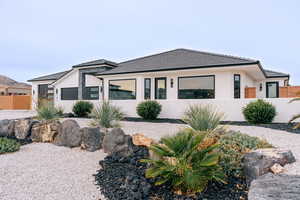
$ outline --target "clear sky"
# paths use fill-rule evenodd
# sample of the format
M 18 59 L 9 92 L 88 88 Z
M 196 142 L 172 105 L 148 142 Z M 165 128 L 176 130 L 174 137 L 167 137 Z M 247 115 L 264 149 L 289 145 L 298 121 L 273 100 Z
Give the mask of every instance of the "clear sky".
M 290 73 L 292 84 L 300 84 L 300 0 L 228 0 L 224 1 L 216 0 L 120 0 L 15 0 L 0 0 L 0 73 L 20 81 L 25 81 L 34 77 L 53 73 L 69 69 L 73 65 L 86 61 L 103 58 L 117 62 L 166 50 L 177 48 L 188 48 L 257 59 L 261 61 L 264 68 Z

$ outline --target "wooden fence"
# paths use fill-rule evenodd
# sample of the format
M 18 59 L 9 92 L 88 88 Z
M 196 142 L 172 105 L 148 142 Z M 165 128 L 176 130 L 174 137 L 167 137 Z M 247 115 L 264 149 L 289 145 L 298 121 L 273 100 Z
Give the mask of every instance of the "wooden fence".
M 27 95 L 18 95 L 14 96 L 0 96 L 0 109 L 7 110 L 30 110 L 31 108 L 31 96 Z
M 249 87 L 245 88 L 245 98 L 256 98 L 256 88 L 254 87 Z
M 286 87 L 280 87 L 279 92 L 280 99 L 281 98 L 290 98 L 299 97 L 300 95 L 300 86 L 288 86 Z

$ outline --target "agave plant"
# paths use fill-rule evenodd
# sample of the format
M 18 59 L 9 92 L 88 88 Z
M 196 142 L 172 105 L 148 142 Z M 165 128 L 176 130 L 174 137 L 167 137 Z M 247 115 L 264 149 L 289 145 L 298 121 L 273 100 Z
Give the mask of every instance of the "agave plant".
M 224 114 L 222 113 L 217 112 L 215 108 L 210 105 L 203 105 L 198 104 L 194 105 L 190 105 L 184 114 L 183 121 L 190 125 L 193 129 L 200 131 L 210 131 L 215 130 L 220 123 L 220 121 L 224 119 Z
M 146 162 L 151 164 L 149 169 L 146 170 L 146 178 L 156 178 L 156 185 L 161 185 L 165 183 L 171 184 L 176 193 L 189 195 L 203 191 L 206 187 L 209 181 L 214 180 L 224 182 L 224 174 L 218 163 L 219 161 L 219 154 L 214 150 L 219 146 L 215 144 L 204 148 L 198 148 L 205 138 L 205 134 L 194 134 L 190 131 L 179 131 L 176 135 L 167 137 L 161 139 L 162 144 L 153 144 L 150 148 L 159 159 L 152 159 L 142 160 L 142 162 Z
M 293 116 L 291 120 L 288 122 L 290 123 L 298 119 L 300 119 L 300 114 L 296 114 L 298 115 Z M 293 99 L 288 103 L 291 103 L 296 101 L 300 101 L 300 97 L 298 97 Z M 293 128 L 295 129 L 300 128 L 300 123 L 296 124 L 297 125 Z M 299 93 L 296 94 L 299 95 L 300 95 L 300 91 Z
M 94 120 L 93 123 L 93 125 L 98 125 L 104 128 L 110 128 L 117 127 L 120 125 L 119 122 L 121 120 L 125 117 L 124 113 L 122 112 L 120 108 L 113 105 L 108 101 L 103 101 L 103 103 L 99 106 L 94 109 L 92 113 L 92 116 Z

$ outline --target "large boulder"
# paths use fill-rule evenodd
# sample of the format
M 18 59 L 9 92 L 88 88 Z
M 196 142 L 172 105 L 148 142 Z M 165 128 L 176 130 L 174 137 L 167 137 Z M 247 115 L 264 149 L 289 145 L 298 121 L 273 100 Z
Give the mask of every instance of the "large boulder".
M 29 137 L 31 133 L 31 130 L 32 126 L 36 123 L 38 123 L 39 122 L 31 119 L 19 119 L 21 120 L 16 120 L 14 130 L 16 139 L 25 139 Z
M 249 192 L 248 197 L 249 200 L 299 200 L 300 198 L 300 176 L 292 175 L 294 176 L 284 174 L 276 175 L 269 173 L 267 174 L 262 176 L 252 182 L 250 188 Z
M 123 156 L 127 156 L 133 153 L 133 145 L 131 136 L 125 134 L 122 129 L 118 128 L 114 128 L 104 136 L 103 143 L 103 148 L 104 152 L 110 154 L 114 153 L 118 153 Z
M 42 121 L 44 122 L 37 123 L 32 126 L 31 133 L 31 138 L 33 142 L 53 142 L 55 137 L 58 133 L 59 128 L 61 124 L 59 121 Z
M 274 164 L 279 164 L 283 166 L 287 164 L 292 163 L 296 161 L 295 158 L 290 150 L 280 149 L 268 148 L 270 149 L 260 149 L 250 152 L 246 154 L 245 155 L 242 160 L 243 164 L 244 173 L 246 177 L 248 183 L 262 175 L 263 175 L 270 172 L 270 170 L 272 166 L 273 168 Z
M 80 127 L 76 121 L 74 120 L 64 120 L 66 121 L 62 122 L 61 126 L 59 127 L 57 136 L 54 138 L 54 142 L 53 143 L 58 146 L 75 147 L 76 147 L 80 146 L 81 142 L 81 134 Z
M 133 144 L 137 146 L 141 146 L 150 147 L 151 145 L 152 143 L 153 145 L 154 141 L 152 138 L 149 138 L 144 135 L 140 133 L 136 133 L 138 134 L 134 134 L 132 137 Z
M 80 130 L 81 132 L 82 137 L 81 148 L 91 152 L 93 152 L 101 148 L 102 146 L 103 139 L 104 137 L 104 133 L 99 130 L 101 129 L 97 128 L 91 128 L 85 127 Z
M 10 120 L 4 119 L 6 120 L 1 120 L 0 123 L 0 136 L 8 137 L 9 136 L 14 136 L 14 132 L 15 122 L 14 120 Z

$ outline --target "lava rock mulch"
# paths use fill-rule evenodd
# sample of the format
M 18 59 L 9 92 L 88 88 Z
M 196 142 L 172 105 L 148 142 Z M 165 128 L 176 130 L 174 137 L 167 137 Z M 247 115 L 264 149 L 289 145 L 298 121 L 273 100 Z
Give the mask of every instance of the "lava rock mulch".
M 32 143 L 32 140 L 29 138 L 23 139 L 19 139 L 14 136 L 8 136 L 5 138 L 11 139 L 16 141 L 21 145 L 26 145 Z M 2 136 L 0 136 L 0 137 L 4 137 Z
M 237 178 L 231 177 L 227 179 L 228 184 L 224 184 L 215 182 L 210 182 L 206 191 L 194 197 L 187 197 L 173 194 L 170 185 L 156 186 L 154 184 L 154 180 L 145 178 L 145 171 L 148 164 L 139 162 L 140 159 L 147 158 L 149 155 L 148 149 L 144 147 L 139 147 L 135 146 L 133 154 L 127 157 L 120 156 L 116 153 L 106 157 L 98 163 L 103 167 L 95 175 L 96 184 L 99 186 L 102 193 L 108 200 L 146 200 L 150 199 L 157 200 L 215 200 L 219 199 L 226 200 L 247 200 L 248 187 L 245 180 Z

